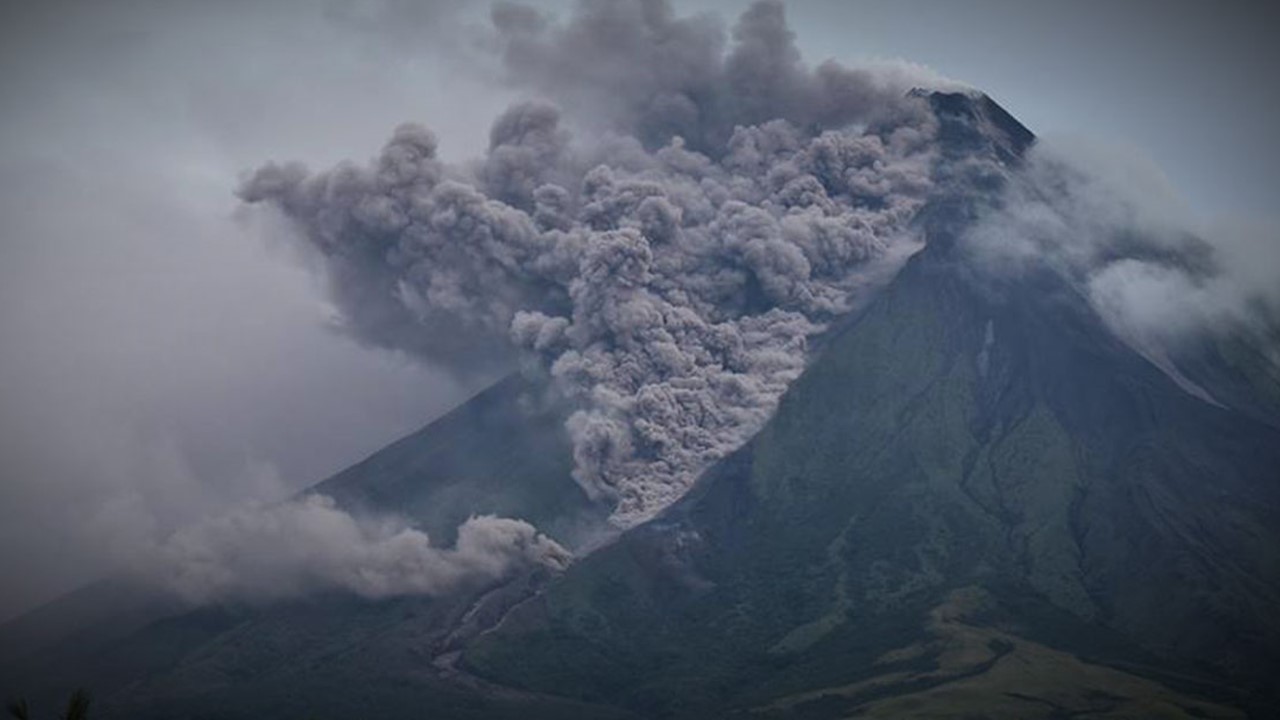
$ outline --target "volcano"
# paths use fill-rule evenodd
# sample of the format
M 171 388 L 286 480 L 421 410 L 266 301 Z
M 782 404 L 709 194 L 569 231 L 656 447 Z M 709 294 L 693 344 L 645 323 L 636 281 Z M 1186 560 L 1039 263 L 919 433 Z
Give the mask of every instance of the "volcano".
M 702 474 L 690 491 L 651 520 L 610 538 L 607 507 L 575 483 L 564 409 L 547 399 L 544 377 L 509 376 L 441 419 L 315 487 L 347 507 L 402 512 L 442 539 L 471 514 L 494 513 L 526 519 L 579 554 L 567 571 L 539 568 L 457 596 L 370 601 L 334 594 L 267 606 L 218 606 L 191 611 L 105 582 L 6 625 L 6 690 L 57 695 L 76 683 L 96 688 L 105 718 L 370 717 L 831 718 L 1270 717 L 1280 656 L 1280 374 L 1264 354 L 1222 343 L 1186 351 L 1172 374 L 1114 335 L 1075 286 L 1049 270 L 991 284 L 960 249 L 962 234 L 999 186 L 986 175 L 956 177 L 929 200 L 913 221 L 926 244 L 867 305 L 830 328 L 762 431 Z M 923 93 L 939 124 L 941 154 L 1015 170 L 1035 137 L 985 94 Z

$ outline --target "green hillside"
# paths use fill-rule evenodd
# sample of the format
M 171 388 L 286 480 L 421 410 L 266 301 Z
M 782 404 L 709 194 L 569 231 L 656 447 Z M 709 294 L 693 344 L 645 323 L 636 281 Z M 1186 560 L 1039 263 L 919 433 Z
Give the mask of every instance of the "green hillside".
M 788 394 L 769 426 L 740 452 L 708 473 L 695 491 L 658 520 L 578 564 L 536 602 L 523 606 L 466 651 L 466 666 L 499 683 L 618 704 L 655 716 L 700 717 L 729 708 L 766 717 L 843 717 L 875 710 L 888 698 L 917 698 L 923 717 L 949 691 L 999 698 L 1018 718 L 1090 711 L 1094 717 L 1231 716 L 1190 698 L 1207 690 L 1225 705 L 1255 705 L 1280 661 L 1280 486 L 1280 433 L 1267 425 L 1195 398 L 1109 335 L 1070 291 L 1043 277 L 996 300 L 975 292 L 945 250 L 932 247 L 916 258 L 866 314 L 834 340 Z M 1080 673 L 1031 682 L 1006 670 L 1029 654 L 1048 664 L 1073 662 Z M 972 658 L 955 661 L 957 641 Z M 946 610 L 968 597 L 964 612 Z

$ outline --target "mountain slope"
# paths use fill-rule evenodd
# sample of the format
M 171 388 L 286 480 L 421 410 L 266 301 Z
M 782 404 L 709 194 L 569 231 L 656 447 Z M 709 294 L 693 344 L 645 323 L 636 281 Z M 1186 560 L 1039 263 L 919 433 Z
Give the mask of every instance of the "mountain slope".
M 599 534 L 611 508 L 591 501 L 571 476 L 572 452 L 565 428 L 563 408 L 548 400 L 546 388 L 517 372 L 498 382 L 423 429 L 384 448 L 371 457 L 314 486 L 311 490 L 332 496 L 345 508 L 403 515 L 444 544 L 452 543 L 457 527 L 473 514 L 485 514 L 521 518 L 570 548 Z
M 865 314 L 838 337 L 787 394 L 773 420 L 755 440 L 705 476 L 697 489 L 658 520 L 580 563 L 535 602 L 525 605 L 466 652 L 467 666 L 498 682 L 620 704 L 657 715 L 692 716 L 726 707 L 746 709 L 905 671 L 912 682 L 796 712 L 805 717 L 837 717 L 869 710 L 875 695 L 912 695 L 943 681 L 928 674 L 946 666 L 945 647 L 929 620 L 960 596 L 983 598 L 964 618 L 1013 651 L 1045 647 L 1111 664 L 1123 663 L 1191 690 L 1227 680 L 1260 689 L 1280 663 L 1280 486 L 1280 433 L 1268 425 L 1194 397 L 1105 331 L 1082 300 L 1051 276 L 1036 277 L 996 298 L 977 291 L 944 242 L 930 242 Z M 1093 690 L 1115 696 L 1114 712 L 1138 716 L 1155 691 L 1118 672 Z M 1025 700 L 1027 717 L 1036 706 L 1050 713 L 1054 706 L 1044 697 Z M 936 236 L 952 232 L 943 214 L 929 228 Z M 1249 702 L 1233 690 L 1222 690 L 1227 702 Z

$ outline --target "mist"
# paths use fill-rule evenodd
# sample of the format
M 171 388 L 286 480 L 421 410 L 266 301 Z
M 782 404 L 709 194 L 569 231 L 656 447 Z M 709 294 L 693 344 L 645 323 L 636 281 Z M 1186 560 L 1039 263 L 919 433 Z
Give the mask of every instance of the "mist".
M 1270 219 L 1247 214 L 1221 215 L 1206 220 L 1198 216 L 1152 160 L 1135 148 L 1076 137 L 1041 139 L 994 203 L 966 234 L 963 247 L 984 279 L 1013 277 L 1048 267 L 1072 283 L 1112 331 L 1186 386 L 1169 357 L 1211 335 L 1247 335 L 1276 362 L 1280 362 L 1280 290 L 1274 276 L 1280 268 L 1280 225 Z
M 463 149 L 484 139 L 467 132 L 490 96 L 478 80 L 470 105 L 441 107 L 431 104 L 442 72 L 422 67 L 432 48 L 383 48 L 368 20 L 382 15 L 338 16 L 306 3 L 275 3 L 243 14 L 220 12 L 201 2 L 6 5 L 0 97 L 0 445 L 0 572 L 12 579 L 0 595 L 1 618 L 107 573 L 130 556 L 126 549 L 157 541 L 176 529 L 247 502 L 279 500 L 345 466 L 457 404 L 484 383 L 484 378 L 461 379 L 394 353 L 372 352 L 346 340 L 334 327 L 334 310 L 280 230 L 244 219 L 233 192 L 244 169 L 277 151 L 321 161 L 367 150 L 367 141 L 404 116 L 430 118 Z

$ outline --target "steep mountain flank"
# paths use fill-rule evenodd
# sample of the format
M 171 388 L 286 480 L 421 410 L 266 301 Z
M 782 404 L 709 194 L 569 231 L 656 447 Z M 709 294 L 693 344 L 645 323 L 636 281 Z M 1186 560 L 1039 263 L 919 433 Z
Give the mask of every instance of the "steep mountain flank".
M 962 617 L 992 642 L 989 661 L 999 666 L 1003 652 L 1068 653 L 1114 669 L 1057 678 L 1044 687 L 1086 683 L 1074 691 L 1115 696 L 1105 708 L 1141 717 L 1171 691 L 1129 676 L 1147 676 L 1187 691 L 1216 687 L 1227 704 L 1252 702 L 1279 662 L 1280 433 L 1266 423 L 1195 397 L 1106 331 L 1079 297 L 1047 275 L 992 296 L 978 290 L 943 242 L 920 253 L 861 318 L 835 339 L 787 395 L 769 426 L 740 452 L 705 475 L 698 488 L 656 521 L 581 562 L 535 602 L 525 605 L 466 652 L 467 665 L 496 681 L 599 701 L 607 699 L 654 715 L 695 716 L 715 708 L 761 709 L 803 717 L 840 717 L 873 709 L 882 697 L 912 696 L 947 684 L 949 640 L 936 619 L 958 596 L 982 598 Z M 1019 712 L 1054 711 L 1056 699 L 991 680 L 993 698 L 1007 691 L 1028 694 Z M 802 713 L 788 697 L 825 697 L 823 688 L 857 686 L 859 692 L 838 692 Z M 1194 702 L 1179 700 L 1184 715 L 1195 717 Z M 948 692 L 975 693 L 972 679 Z

